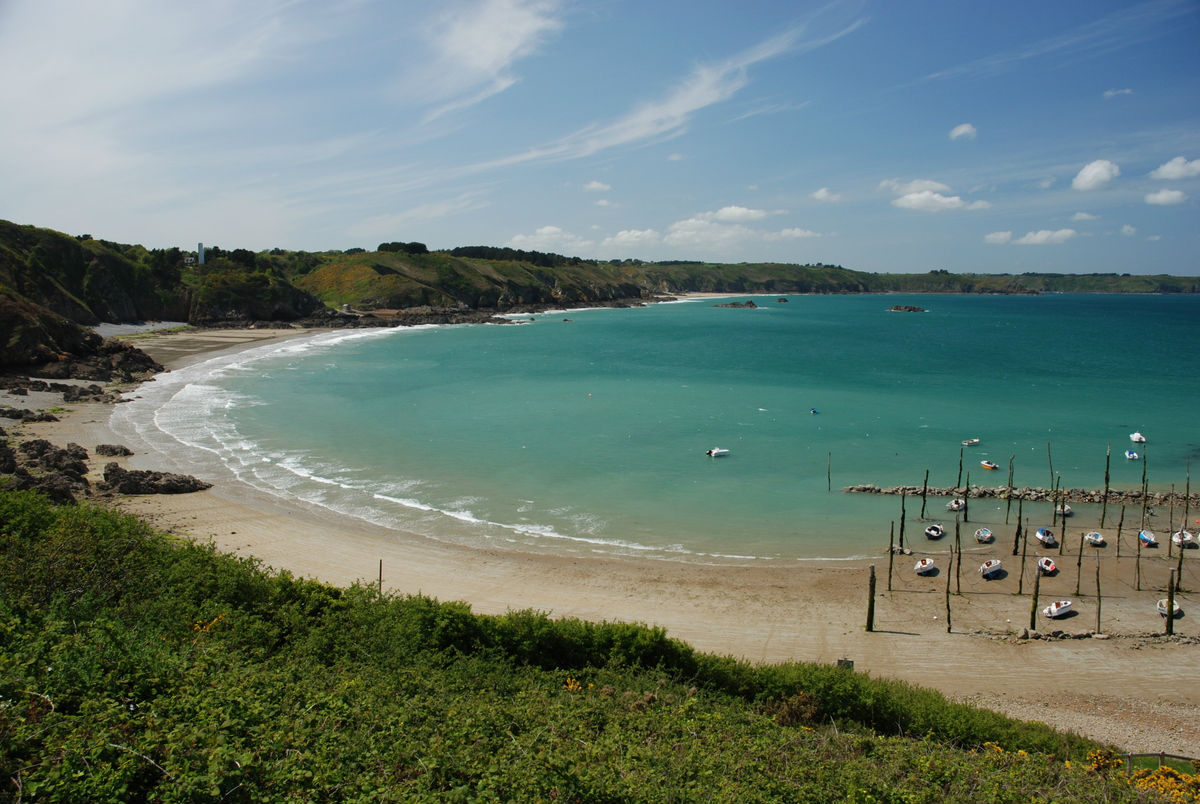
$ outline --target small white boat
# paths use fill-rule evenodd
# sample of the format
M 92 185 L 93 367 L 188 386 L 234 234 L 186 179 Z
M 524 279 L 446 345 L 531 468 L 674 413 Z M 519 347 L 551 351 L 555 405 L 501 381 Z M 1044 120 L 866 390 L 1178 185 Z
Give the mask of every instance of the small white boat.
M 1060 503 L 1056 505 L 1055 510 L 1057 514 L 1064 517 L 1068 517 L 1073 515 L 1073 511 L 1070 505 L 1065 503 Z
M 1127 449 L 1124 454 L 1127 460 L 1135 461 L 1140 459 L 1139 453 L 1131 449 Z
M 926 537 L 930 539 L 941 539 L 945 534 L 945 532 L 941 525 L 935 523 L 928 526 L 925 530 Z
M 1155 535 L 1151 530 L 1141 530 L 1138 535 L 1139 542 L 1147 547 L 1157 547 L 1158 545 Z
M 1053 547 L 1057 545 L 1057 542 L 1054 533 L 1048 528 L 1038 528 L 1035 534 L 1035 538 L 1042 544 L 1048 547 Z
M 1068 600 L 1062 600 L 1053 602 L 1043 609 L 1043 614 L 1048 618 L 1052 619 L 1060 617 L 1069 612 L 1072 606 L 1072 602 Z
M 1158 599 L 1157 608 L 1161 616 L 1166 617 L 1168 613 L 1168 598 Z M 1173 604 L 1172 617 L 1179 617 L 1182 611 L 1178 601 L 1171 601 Z
M 1085 541 L 1092 546 L 1101 547 L 1105 545 L 1106 541 L 1103 535 L 1098 532 L 1095 531 L 1085 534 Z
M 721 457 L 729 454 L 730 450 L 725 448 L 714 447 L 706 451 L 706 455 L 710 457 Z
M 1057 568 L 1053 560 L 1048 557 L 1043 557 L 1038 559 L 1037 566 L 1038 570 L 1043 574 L 1049 575 L 1057 571 Z
M 926 557 L 917 561 L 914 567 L 915 574 L 923 575 L 932 571 L 935 567 L 934 559 Z
M 946 505 L 946 510 L 953 512 L 963 511 L 966 507 L 966 503 L 964 499 L 959 498 L 955 498 Z
M 992 532 L 988 528 L 984 527 L 976 530 L 974 534 L 976 540 L 981 543 L 991 543 L 994 539 Z
M 1172 543 L 1181 547 L 1191 547 L 1197 544 L 1194 534 L 1184 528 L 1172 534 Z
M 998 464 L 988 460 L 981 461 L 981 466 L 985 469 L 990 470 L 994 470 L 998 469 Z
M 1002 569 L 1002 562 L 998 559 L 990 559 L 983 562 L 979 569 L 980 575 L 986 579 L 990 579 L 994 575 Z
M 974 446 L 980 444 L 980 438 L 971 438 L 964 440 L 961 442 L 963 446 Z
M 1130 435 L 1130 440 L 1135 443 L 1146 443 L 1146 439 L 1144 435 L 1139 432 L 1135 432 Z

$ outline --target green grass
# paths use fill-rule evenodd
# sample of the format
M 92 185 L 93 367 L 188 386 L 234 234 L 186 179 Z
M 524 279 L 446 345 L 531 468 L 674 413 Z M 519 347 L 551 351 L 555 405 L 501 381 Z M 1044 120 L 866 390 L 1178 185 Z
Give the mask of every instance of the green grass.
M 758 666 L 697 652 L 656 627 L 553 619 L 531 610 L 496 616 L 475 615 L 467 605 L 414 596 L 381 596 L 371 587 L 334 588 L 153 532 L 145 522 L 95 507 L 53 507 L 35 494 L 0 491 L 0 796 L 23 801 L 576 801 L 580 802 L 965 801 L 1141 801 L 1122 776 L 1089 771 L 1083 760 L 1095 746 L 1087 741 L 947 701 L 938 693 L 815 663 Z

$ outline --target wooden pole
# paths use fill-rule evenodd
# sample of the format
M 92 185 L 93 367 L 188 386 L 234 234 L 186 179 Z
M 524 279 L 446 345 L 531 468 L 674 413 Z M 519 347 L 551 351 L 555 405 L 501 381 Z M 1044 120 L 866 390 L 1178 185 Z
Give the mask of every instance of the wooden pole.
M 1170 489 L 1169 507 L 1168 528 L 1168 538 L 1166 539 L 1168 547 L 1168 558 L 1172 557 L 1173 553 L 1173 540 L 1169 538 L 1174 526 L 1174 508 L 1175 486 L 1172 482 Z
M 958 474 L 957 478 L 956 487 L 961 485 L 962 478 L 963 456 L 964 452 L 964 448 L 960 447 L 960 452 L 958 468 Z
M 1014 542 L 1012 551 L 1012 555 L 1018 555 L 1020 548 L 1022 534 L 1023 500 L 1019 502 L 1018 521 L 1014 537 Z
M 1009 522 L 1009 514 L 1011 507 L 1011 503 L 1013 488 L 1013 481 L 1014 463 L 1015 455 L 1010 455 L 1007 483 L 1006 504 L 1006 526 Z
M 956 516 L 955 527 L 955 566 L 956 588 L 956 594 L 961 594 L 961 563 L 962 553 L 960 533 L 960 522 Z
M 905 533 L 905 500 L 906 496 L 904 492 L 901 493 L 901 514 L 899 532 L 899 547 L 903 553 L 905 541 L 904 537 Z
M 1184 506 L 1183 525 L 1182 529 L 1186 529 L 1190 513 L 1190 457 L 1186 465 L 1186 476 L 1185 493 Z
M 1064 506 L 1064 514 L 1061 518 L 1060 524 L 1059 545 L 1058 553 L 1061 557 L 1064 553 L 1065 545 L 1065 539 L 1066 523 L 1067 519 L 1065 515 L 1065 502 L 1061 501 L 1062 498 L 1060 493 L 1060 504 Z M 1061 489 L 1061 476 L 1059 481 Z
M 946 619 L 946 629 L 947 633 L 951 633 L 952 626 L 951 621 L 950 583 L 951 574 L 948 571 L 947 574 L 945 593 Z M 951 552 L 953 553 L 953 548 L 951 548 Z
M 1167 600 L 1166 623 L 1165 633 L 1172 636 L 1174 632 L 1174 606 L 1176 575 L 1173 569 L 1169 576 Z
M 1084 552 L 1084 547 L 1085 543 L 1083 534 L 1081 532 L 1079 546 L 1079 552 L 1077 560 L 1077 581 L 1075 593 L 1077 597 L 1080 593 L 1081 566 Z
M 1035 579 L 1030 616 L 1030 631 L 1037 631 L 1037 611 L 1040 589 L 1040 573 L 1035 573 Z
M 869 579 L 869 597 L 867 615 L 866 631 L 872 632 L 874 623 L 875 599 L 876 579 L 875 566 L 871 564 Z
M 920 518 L 924 521 L 926 512 L 926 498 L 928 485 L 929 469 L 926 469 L 922 488 L 922 504 Z
M 1176 572 L 1176 587 L 1177 591 L 1182 591 L 1182 582 L 1183 576 L 1182 571 L 1182 567 L 1185 550 L 1185 547 L 1181 544 L 1179 548 L 1178 553 Z
M 1047 445 L 1047 452 L 1049 465 L 1050 479 L 1050 483 L 1052 490 L 1055 484 L 1055 475 L 1053 465 L 1051 450 L 1051 444 L 1048 440 Z
M 383 561 L 381 558 L 379 561 L 379 568 L 378 591 L 380 596 L 382 596 L 382 579 Z
M 1102 604 L 1101 581 L 1101 567 L 1100 556 L 1097 552 L 1096 559 L 1096 624 L 1095 633 L 1102 633 L 1101 628 L 1101 610 Z
M 1018 585 L 1018 595 L 1023 594 L 1023 579 L 1024 579 L 1028 540 L 1026 533 L 1023 533 L 1021 543 L 1021 564 Z M 1028 522 L 1025 523 L 1025 531 L 1027 532 L 1028 528 Z
M 832 455 L 831 451 L 827 455 L 827 491 L 831 491 L 831 455 Z
M 890 593 L 892 590 L 892 584 L 894 557 L 895 553 L 894 549 L 895 527 L 895 521 L 891 522 L 891 530 L 889 538 L 889 549 L 888 553 L 889 557 L 888 580 L 887 588 Z
M 1116 543 L 1116 555 L 1119 559 L 1120 555 L 1121 538 L 1125 514 L 1125 506 L 1122 504 L 1120 516 L 1117 528 Z
M 1136 548 L 1137 550 L 1135 562 L 1135 591 L 1141 591 L 1140 587 L 1141 575 L 1140 561 L 1142 550 L 1142 541 L 1140 532 L 1136 540 Z
M 1110 486 L 1111 441 L 1109 442 L 1106 449 L 1105 483 L 1102 504 L 1102 509 L 1100 521 L 1100 527 L 1103 528 L 1105 523 L 1106 512 Z
M 968 470 L 966 477 L 966 484 L 963 490 L 963 516 L 962 518 L 964 522 L 969 522 L 969 513 L 968 509 L 969 505 L 970 479 L 969 472 Z

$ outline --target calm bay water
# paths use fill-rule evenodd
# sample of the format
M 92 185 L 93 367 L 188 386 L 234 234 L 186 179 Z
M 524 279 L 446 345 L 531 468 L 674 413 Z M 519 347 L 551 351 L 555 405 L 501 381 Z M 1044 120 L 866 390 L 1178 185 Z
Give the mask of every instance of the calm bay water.
M 1131 431 L 1145 432 L 1151 485 L 1183 484 L 1187 461 L 1200 455 L 1200 297 L 1047 295 L 1034 297 L 920 296 L 752 297 L 760 309 L 716 309 L 712 300 L 539 315 L 533 323 L 332 333 L 217 359 L 164 376 L 138 390 L 139 399 L 118 407 L 113 423 L 177 453 L 180 442 L 191 446 L 188 470 L 218 479 L 229 473 L 269 493 L 441 539 L 542 550 L 616 553 L 710 561 L 843 558 L 879 552 L 899 511 L 899 498 L 841 494 L 846 484 L 920 484 L 927 468 L 934 487 L 956 483 L 962 439 L 979 437 L 980 445 L 965 449 L 964 468 L 973 483 L 1003 485 L 1013 455 L 1016 485 L 1050 485 L 1047 443 L 1064 486 L 1102 488 L 1106 445 L 1112 443 L 1114 487 L 1138 487 L 1143 465 L 1123 459 Z M 1003 507 L 973 504 L 972 523 L 1004 523 Z M 922 314 L 886 312 L 893 303 L 927 307 Z M 945 516 L 944 500 L 930 501 L 929 514 Z M 704 450 L 729 448 L 729 456 L 710 460 Z M 1002 466 L 985 473 L 983 458 Z

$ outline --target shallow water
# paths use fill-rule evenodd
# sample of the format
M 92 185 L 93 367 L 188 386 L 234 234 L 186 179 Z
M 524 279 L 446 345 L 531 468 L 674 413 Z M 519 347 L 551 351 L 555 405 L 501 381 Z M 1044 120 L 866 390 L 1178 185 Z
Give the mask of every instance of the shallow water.
M 559 551 L 604 552 L 710 561 L 837 559 L 879 552 L 900 512 L 899 498 L 843 494 L 851 483 L 920 484 L 928 468 L 931 487 L 957 483 L 960 454 L 972 484 L 1004 485 L 1012 455 L 1015 485 L 1050 486 L 1052 477 L 1067 487 L 1103 487 L 1106 447 L 1111 443 L 1113 487 L 1137 488 L 1143 465 L 1123 458 L 1132 431 L 1143 431 L 1151 486 L 1183 485 L 1189 459 L 1200 449 L 1200 353 L 1196 348 L 1200 298 L 1185 296 L 938 296 L 753 297 L 759 309 L 715 308 L 714 300 L 539 315 L 533 323 L 328 333 L 207 361 L 141 386 L 138 400 L 118 407 L 113 425 L 133 429 L 166 450 L 191 445 L 192 470 L 210 477 L 229 473 L 269 493 L 441 539 Z M 1002 503 L 972 503 L 971 528 L 1004 524 Z M 928 511 L 953 526 L 942 500 L 930 500 Z M 892 304 L 919 304 L 927 313 L 887 312 Z M 1050 507 L 1029 506 L 1026 515 L 1049 522 Z M 703 454 L 714 445 L 731 451 L 717 460 Z M 1002 467 L 987 473 L 979 464 L 986 458 Z M 975 436 L 981 444 L 963 449 L 960 441 Z M 921 502 L 908 500 L 910 518 Z

